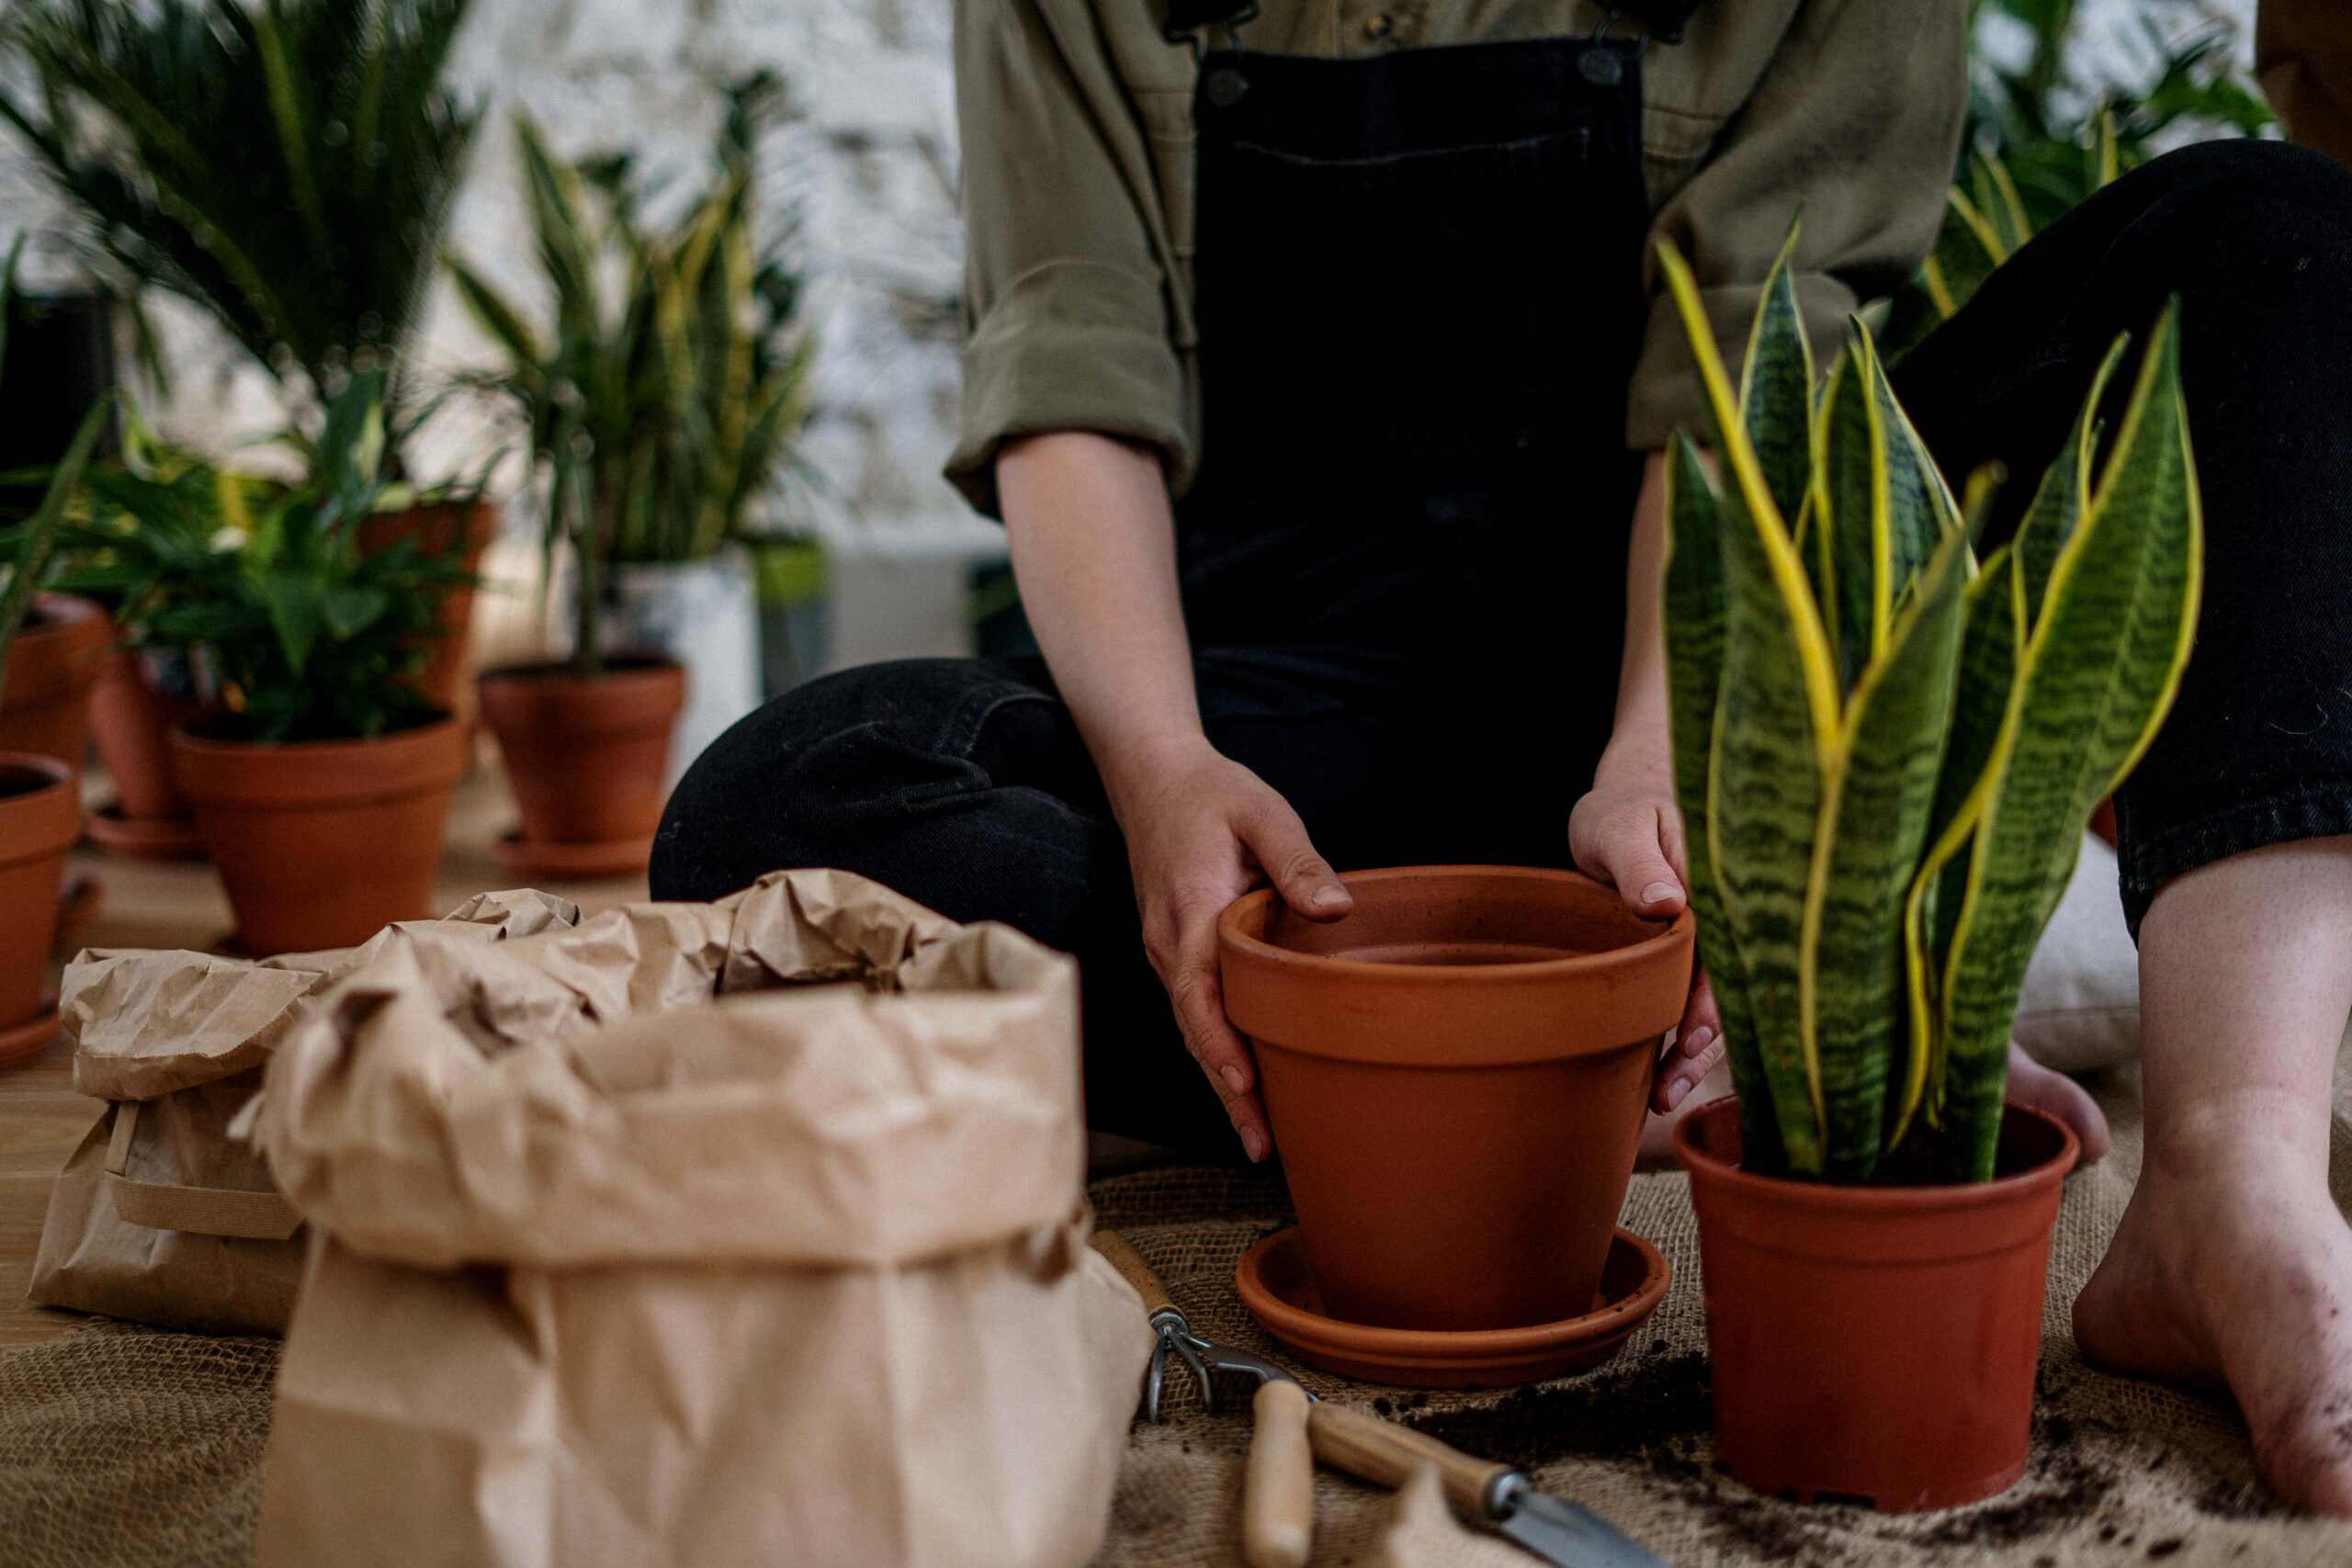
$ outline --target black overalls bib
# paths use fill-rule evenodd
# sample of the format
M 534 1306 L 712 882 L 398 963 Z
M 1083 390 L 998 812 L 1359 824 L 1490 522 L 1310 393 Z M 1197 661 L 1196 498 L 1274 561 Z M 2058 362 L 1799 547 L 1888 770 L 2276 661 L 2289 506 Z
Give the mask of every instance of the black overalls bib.
M 1565 820 L 1610 734 L 1623 644 L 1627 542 L 1640 466 L 1623 442 L 1627 392 L 1646 318 L 1640 267 L 1649 215 L 1641 166 L 1639 39 L 1577 37 L 1413 50 L 1357 61 L 1250 52 L 1243 44 L 1204 53 L 1195 96 L 1198 155 L 1197 295 L 1204 423 L 1202 476 L 1177 509 L 1184 605 L 1196 649 L 1278 644 L 1302 676 L 1412 734 L 1407 752 L 1426 781 L 1396 780 L 1396 797 L 1476 803 L 1482 827 L 1465 842 L 1459 820 L 1430 837 L 1455 857 L 1566 863 Z

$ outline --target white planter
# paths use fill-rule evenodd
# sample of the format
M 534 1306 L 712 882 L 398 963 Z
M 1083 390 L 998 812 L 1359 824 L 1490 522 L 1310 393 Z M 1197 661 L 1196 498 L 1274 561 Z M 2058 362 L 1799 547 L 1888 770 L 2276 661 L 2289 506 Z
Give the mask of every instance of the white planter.
M 668 775 L 671 784 L 721 733 L 761 704 L 761 650 L 758 609 L 751 561 L 742 550 L 731 547 L 715 557 L 698 562 L 623 565 L 615 569 L 608 591 L 604 639 L 608 650 L 635 647 L 661 651 L 683 665 L 686 672 L 685 706 L 678 721 Z

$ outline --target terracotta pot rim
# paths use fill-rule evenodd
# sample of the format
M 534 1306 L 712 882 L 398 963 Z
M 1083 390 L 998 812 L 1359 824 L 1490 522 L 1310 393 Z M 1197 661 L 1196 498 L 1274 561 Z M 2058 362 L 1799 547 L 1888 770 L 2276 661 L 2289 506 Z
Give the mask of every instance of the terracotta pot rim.
M 2064 1122 L 2037 1108 L 2011 1100 L 2004 1101 L 2007 1113 L 2021 1116 L 2057 1134 L 2060 1146 L 2052 1155 L 2027 1168 L 1984 1182 L 1900 1187 L 1860 1186 L 1764 1175 L 1730 1163 L 1700 1145 L 1696 1130 L 1703 1118 L 1736 1115 L 1736 1096 L 1723 1096 L 1695 1108 L 1674 1129 L 1674 1149 L 1690 1176 L 1759 1201 L 1811 1212 L 1896 1215 L 1951 1213 L 2013 1203 L 2058 1184 L 2074 1170 L 2080 1156 L 2080 1140 Z
M 1276 897 L 1271 886 L 1243 895 L 1219 915 L 1219 941 L 1234 953 L 1282 966 L 1295 976 L 1342 982 L 1378 978 L 1387 983 L 1459 985 L 1464 975 L 1476 975 L 1482 985 L 1546 984 L 1620 974 L 1670 957 L 1672 948 L 1691 942 L 1694 926 L 1688 908 L 1668 922 L 1647 922 L 1657 927 L 1648 936 L 1605 951 L 1547 959 L 1478 964 L 1425 964 L 1364 960 L 1306 953 L 1265 941 L 1244 929 L 1250 919 Z M 1375 868 L 1339 874 L 1340 882 L 1351 888 L 1390 881 L 1465 875 L 1604 888 L 1602 885 L 1577 872 L 1551 868 L 1466 863 Z
M 582 675 L 571 670 L 567 660 L 548 660 L 501 666 L 481 671 L 476 678 L 479 685 L 507 684 L 545 688 L 554 686 L 593 687 L 618 682 L 652 682 L 684 674 L 684 667 L 680 661 L 651 650 L 631 650 L 606 654 L 605 668 L 594 675 Z
M 81 837 L 83 823 L 77 771 L 58 759 L 36 753 L 0 751 L 0 777 L 28 773 L 43 781 L 33 787 L 0 796 L 0 819 L 7 823 L 7 833 L 0 839 L 0 866 L 19 865 L 65 852 Z
M 193 727 L 209 721 L 205 718 L 192 719 L 174 728 L 171 739 L 174 747 L 211 755 L 249 755 L 260 751 L 322 758 L 339 751 L 355 751 L 413 739 L 421 740 L 458 726 L 462 721 L 454 713 L 443 712 L 435 718 L 370 737 L 273 741 L 229 739 L 195 734 Z

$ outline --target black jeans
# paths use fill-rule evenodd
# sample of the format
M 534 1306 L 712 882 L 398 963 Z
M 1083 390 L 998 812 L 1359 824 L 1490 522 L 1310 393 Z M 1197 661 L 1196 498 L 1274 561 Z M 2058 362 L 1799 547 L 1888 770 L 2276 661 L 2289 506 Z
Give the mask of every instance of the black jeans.
M 2143 335 L 2168 296 L 2182 298 L 2183 380 L 2205 502 L 2207 575 L 2198 642 L 2175 713 L 2118 801 L 2125 899 L 2134 925 L 2165 881 L 2209 862 L 2289 839 L 2352 833 L 2352 175 L 2318 155 L 2279 144 L 2234 141 L 2188 148 L 2128 175 L 2031 243 L 1898 371 L 1899 390 L 1941 464 L 1955 475 L 1996 457 L 2016 475 L 2037 479 L 2064 437 L 2099 358 L 2117 332 Z M 776 867 L 828 864 L 875 876 L 956 919 L 1001 919 L 1080 957 L 1084 976 L 1089 1117 L 1098 1127 L 1229 1156 L 1233 1145 L 1217 1101 L 1183 1050 L 1142 949 L 1124 849 L 1074 726 L 1040 665 L 926 660 L 852 670 L 792 693 L 739 724 L 697 762 L 673 796 L 654 852 L 651 887 L 660 898 L 715 898 Z M 1467 861 L 1565 863 L 1565 820 L 1605 736 L 1579 736 L 1577 777 L 1514 776 L 1509 730 L 1553 722 L 1542 712 L 1480 710 L 1474 694 L 1436 692 L 1376 661 L 1359 666 L 1272 648 L 1202 649 L 1196 675 L 1209 740 L 1286 795 L 1337 866 Z

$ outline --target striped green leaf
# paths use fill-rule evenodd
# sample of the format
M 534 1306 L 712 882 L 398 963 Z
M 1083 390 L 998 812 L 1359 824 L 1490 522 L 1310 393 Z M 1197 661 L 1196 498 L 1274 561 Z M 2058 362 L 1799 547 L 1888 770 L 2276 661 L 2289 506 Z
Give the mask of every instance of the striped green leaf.
M 1890 1074 L 1904 1031 L 1903 908 L 1928 829 L 1959 667 L 1967 541 L 1956 529 L 1947 533 L 1883 653 L 1871 663 L 1848 706 L 1838 744 L 1828 757 L 1800 938 L 1802 1028 L 1808 1067 L 1821 1087 L 1827 1175 L 1840 1180 L 1868 1180 L 1884 1142 Z
M 1762 1169 L 1781 1166 L 1778 1128 L 1747 1004 L 1747 981 L 1721 899 L 1707 798 L 1723 667 L 1724 595 L 1720 502 L 1690 438 L 1678 432 L 1669 446 L 1668 470 L 1668 551 L 1665 571 L 1664 628 L 1669 672 L 1668 689 L 1675 777 L 1684 828 L 1690 902 L 1696 926 L 1699 957 L 1713 989 L 1742 1113 L 1747 1160 Z
M 2129 343 L 2119 337 L 2098 369 L 2084 405 L 2068 437 L 2044 476 L 2033 502 L 2021 521 L 2015 540 L 2023 577 L 2025 626 L 2030 626 L 2037 620 L 2051 572 L 2082 513 L 2087 509 L 2098 431 L 2098 412 L 2113 374 Z
M 1991 1177 L 2001 1115 L 2009 1032 L 2027 962 L 2071 874 L 2088 811 L 2117 784 L 2153 738 L 2178 682 L 2195 626 L 2201 567 L 2201 520 L 2180 391 L 2174 312 L 2169 308 L 2152 333 L 2132 397 L 2096 492 L 2051 570 L 2041 615 L 2030 632 L 2011 700 L 1978 793 L 1976 839 L 1942 990 L 1947 1066 L 1942 1148 L 1949 1177 L 1969 1181 Z
M 1814 831 L 1820 806 L 1824 760 L 1837 738 L 1840 703 L 1831 653 L 1792 542 L 1747 432 L 1690 270 L 1670 246 L 1660 246 L 1660 263 L 1692 345 L 1727 476 L 1720 511 L 1725 602 L 1722 694 L 1710 760 L 1707 818 L 1721 898 L 1747 981 L 1750 1021 L 1790 1168 L 1815 1174 L 1823 1168 L 1820 1085 L 1806 1073 L 1799 1020 L 1799 938 Z
M 1781 518 L 1798 519 L 1812 462 L 1812 404 L 1815 367 L 1794 290 L 1792 265 L 1800 231 L 1793 222 L 1766 281 L 1747 344 L 1739 390 L 1739 415 Z

